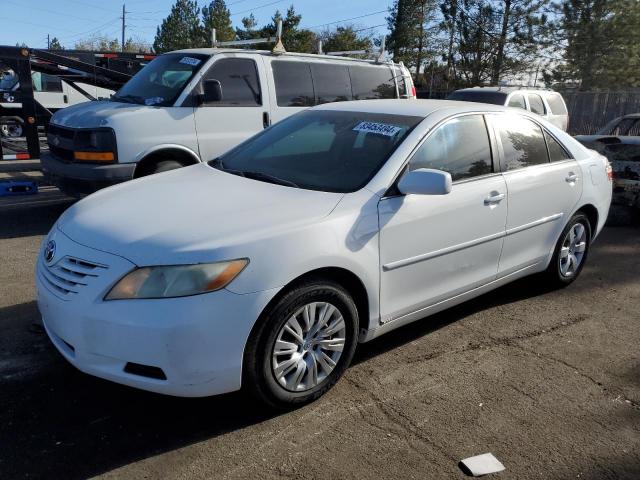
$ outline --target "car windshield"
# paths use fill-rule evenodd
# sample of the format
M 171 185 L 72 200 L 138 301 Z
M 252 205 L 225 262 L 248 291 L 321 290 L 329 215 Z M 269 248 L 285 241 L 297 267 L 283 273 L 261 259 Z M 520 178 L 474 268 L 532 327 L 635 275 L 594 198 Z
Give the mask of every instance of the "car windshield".
M 152 106 L 169 106 L 173 104 L 185 86 L 206 61 L 209 57 L 205 55 L 197 54 L 175 53 L 160 56 L 153 60 L 128 81 L 111 99 L 119 102 L 140 104 Z
M 249 178 L 301 188 L 333 192 L 352 192 L 364 187 L 391 155 L 411 130 L 421 121 L 423 117 L 343 111 L 306 111 L 285 119 L 257 135 L 210 163 L 213 167 Z
M 507 97 L 507 92 L 491 91 L 474 90 L 472 91 L 455 91 L 447 97 L 447 100 L 468 101 L 468 102 L 485 103 L 499 105 L 504 105 Z

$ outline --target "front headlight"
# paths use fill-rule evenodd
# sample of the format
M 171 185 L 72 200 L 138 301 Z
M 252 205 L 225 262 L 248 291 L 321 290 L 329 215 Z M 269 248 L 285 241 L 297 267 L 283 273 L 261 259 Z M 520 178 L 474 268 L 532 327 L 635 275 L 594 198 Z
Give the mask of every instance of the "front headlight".
M 102 128 L 89 130 L 81 129 L 77 130 L 74 139 L 74 159 L 81 161 L 106 162 L 112 162 L 116 160 L 116 142 L 114 130 L 110 128 Z
M 223 288 L 239 275 L 249 262 L 247 258 L 229 261 L 204 264 L 169 266 L 145 267 L 134 270 L 122 278 L 106 295 L 105 300 L 165 298 L 188 296 L 218 290 Z

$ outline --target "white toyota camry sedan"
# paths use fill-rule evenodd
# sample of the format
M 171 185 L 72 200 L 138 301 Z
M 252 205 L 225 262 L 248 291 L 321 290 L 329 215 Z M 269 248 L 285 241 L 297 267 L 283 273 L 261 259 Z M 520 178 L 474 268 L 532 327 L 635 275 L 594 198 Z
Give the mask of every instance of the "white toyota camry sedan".
M 49 338 L 68 361 L 86 373 L 142 389 L 179 396 L 206 396 L 247 388 L 270 405 L 283 406 L 314 400 L 332 387 L 348 366 L 358 344 L 417 320 L 534 272 L 544 282 L 560 287 L 575 281 L 587 260 L 590 246 L 605 223 L 611 197 L 611 171 L 606 159 L 537 116 L 503 107 L 459 102 L 382 100 L 337 103 L 315 107 L 279 122 L 213 161 L 145 178 L 103 190 L 79 202 L 64 213 L 43 242 L 36 269 L 39 306 Z

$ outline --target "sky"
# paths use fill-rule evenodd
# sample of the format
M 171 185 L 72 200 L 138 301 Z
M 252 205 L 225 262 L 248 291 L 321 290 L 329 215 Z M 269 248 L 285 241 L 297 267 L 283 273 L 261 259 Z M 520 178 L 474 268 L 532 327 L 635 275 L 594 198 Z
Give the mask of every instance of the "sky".
M 58 39 L 65 48 L 73 48 L 75 41 L 97 34 L 104 34 L 120 40 L 122 7 L 124 2 L 126 9 L 126 36 L 152 44 L 157 25 L 168 15 L 175 0 L 85 0 L 0 0 L 0 45 L 14 45 L 18 43 L 37 48 L 46 47 L 47 34 Z M 297 13 L 302 15 L 301 26 L 317 31 L 345 24 L 354 24 L 359 28 L 376 27 L 362 32 L 379 36 L 385 33 L 387 10 L 393 1 L 387 0 L 227 0 L 227 5 L 231 12 L 234 26 L 241 26 L 241 19 L 253 12 L 259 26 L 269 22 L 277 8 L 283 13 L 290 5 L 294 6 Z M 209 0 L 197 0 L 200 6 L 208 4 Z

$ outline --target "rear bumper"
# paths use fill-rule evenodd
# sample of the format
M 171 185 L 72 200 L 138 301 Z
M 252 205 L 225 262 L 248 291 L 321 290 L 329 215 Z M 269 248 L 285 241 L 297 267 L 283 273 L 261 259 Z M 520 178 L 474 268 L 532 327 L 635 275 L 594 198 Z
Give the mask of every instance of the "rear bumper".
M 106 165 L 74 163 L 65 162 L 50 153 L 44 153 L 41 157 L 41 163 L 44 176 L 47 181 L 66 193 L 73 196 L 80 196 L 90 194 L 100 189 L 132 179 L 136 164 L 132 163 L 124 164 L 119 163 Z

